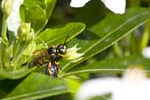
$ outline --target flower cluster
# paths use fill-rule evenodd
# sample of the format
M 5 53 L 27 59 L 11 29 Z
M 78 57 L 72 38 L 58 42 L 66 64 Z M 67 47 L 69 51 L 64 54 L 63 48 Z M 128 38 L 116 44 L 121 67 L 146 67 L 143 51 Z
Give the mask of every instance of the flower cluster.
M 69 60 L 71 62 L 76 62 L 82 59 L 84 57 L 81 57 L 85 54 L 81 53 L 77 53 L 78 50 L 82 48 L 77 48 L 77 45 L 79 44 L 77 44 L 71 48 L 69 48 L 68 47 L 67 52 L 64 57 L 65 58 L 67 59 L 65 60 Z

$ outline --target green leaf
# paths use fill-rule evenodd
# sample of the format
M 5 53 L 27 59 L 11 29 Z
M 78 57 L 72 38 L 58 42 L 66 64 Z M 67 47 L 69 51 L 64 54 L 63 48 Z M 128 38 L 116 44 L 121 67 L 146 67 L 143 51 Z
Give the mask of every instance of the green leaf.
M 0 62 L 4 61 L 2 59 L 2 44 L 0 42 Z M 0 69 L 4 68 L 3 67 L 3 64 L 1 62 L 0 64 Z
M 87 66 L 77 67 L 70 70 L 66 73 L 61 76 L 62 77 L 69 75 L 83 73 L 106 73 L 104 74 L 109 73 L 121 73 L 125 71 L 129 66 L 136 65 L 140 65 L 144 66 L 144 67 L 149 74 L 150 72 L 150 59 L 147 59 L 140 56 L 131 56 L 127 57 L 117 58 L 108 59 L 100 61 L 95 61 L 94 63 L 86 65 Z
M 24 0 L 23 4 L 29 7 L 30 8 L 34 7 L 32 6 L 34 5 L 38 5 L 42 8 L 45 9 L 46 7 L 45 0 Z
M 53 78 L 47 75 L 37 73 L 33 73 L 28 76 L 30 77 L 28 77 L 20 84 L 9 94 L 7 95 L 5 99 L 8 100 L 21 100 L 19 99 L 23 100 L 27 100 L 38 99 L 46 97 L 53 96 L 65 93 L 71 92 L 71 91 L 67 86 L 64 80 L 60 79 Z
M 125 36 L 133 31 L 134 29 L 143 24 L 150 18 L 150 12 L 149 10 L 141 9 L 135 10 L 131 9 L 130 11 L 129 9 L 125 15 L 113 15 L 106 17 L 107 18 L 90 29 L 94 32 L 98 34 L 100 36 L 102 36 L 102 38 L 100 39 L 86 50 L 85 52 L 86 54 L 84 55 L 88 55 L 88 57 L 92 56 L 109 47 L 119 40 L 123 38 Z
M 0 70 L 0 79 L 6 79 L 4 78 L 13 79 L 18 79 L 23 77 L 30 73 L 37 68 L 34 68 L 36 67 L 29 69 L 27 66 L 23 66 L 25 67 L 15 71 L 10 71 Z
M 126 14 L 122 15 L 118 15 L 114 14 L 109 15 L 103 20 L 96 25 L 91 28 L 90 30 L 98 35 L 97 38 L 92 39 L 94 40 L 78 40 L 81 44 L 78 45 L 82 47 L 81 51 L 83 51 L 84 55 L 82 60 L 79 62 L 78 63 L 82 62 L 91 57 L 99 53 L 107 48 L 111 46 L 116 42 L 123 38 L 125 36 L 133 31 L 134 29 L 143 24 L 150 18 L 150 11 L 148 10 L 143 9 L 139 9 L 133 10 L 135 9 L 130 9 L 128 10 L 127 10 Z M 65 71 L 71 69 L 72 67 L 76 67 L 74 66 L 78 64 L 77 63 L 73 64 L 69 63 L 71 64 L 67 64 L 67 66 L 62 70 Z
M 38 36 L 36 38 L 37 45 L 38 44 L 43 42 L 48 44 L 49 45 L 55 44 L 55 45 L 59 43 L 63 43 L 65 38 L 68 36 L 69 36 L 69 40 L 66 41 L 68 41 L 76 36 L 80 33 L 85 29 L 85 24 L 81 23 L 69 23 L 65 25 L 66 26 L 55 28 L 51 28 L 47 29 L 44 31 L 38 34 Z
M 49 19 L 49 17 L 50 17 L 55 6 L 56 0 L 24 0 L 24 5 L 28 6 L 30 8 L 34 6 L 32 5 L 38 5 L 44 10 L 45 8 L 47 15 L 47 19 Z
M 47 23 L 51 15 L 55 5 L 56 1 L 57 0 L 24 0 L 23 6 L 22 4 L 20 8 L 20 13 L 21 19 L 25 22 L 31 23 L 32 29 L 33 27 L 36 33 L 37 33 L 41 31 L 45 26 Z
M 55 6 L 56 0 L 47 0 L 45 1 L 46 5 L 47 18 L 48 19 L 51 17 L 52 13 L 53 10 Z
M 31 23 L 31 27 L 33 28 L 35 32 L 37 32 L 45 25 L 46 19 L 46 11 L 41 8 L 41 7 L 37 5 L 30 8 L 29 8 L 24 5 L 22 5 L 20 9 L 21 13 L 21 17 L 23 21 L 24 19 L 24 22 Z

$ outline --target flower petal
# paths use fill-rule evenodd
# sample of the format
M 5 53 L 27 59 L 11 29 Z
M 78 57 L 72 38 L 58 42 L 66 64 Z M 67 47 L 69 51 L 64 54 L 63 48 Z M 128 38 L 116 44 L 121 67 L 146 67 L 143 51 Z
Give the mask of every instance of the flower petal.
M 120 79 L 118 78 L 101 78 L 99 79 L 93 79 L 86 82 L 82 84 L 76 95 L 76 96 L 75 100 L 87 100 L 92 97 L 95 96 L 99 96 L 104 95 L 104 94 L 113 92 L 118 86 L 119 84 L 120 86 Z
M 17 33 L 18 27 L 20 26 L 21 22 L 20 15 L 19 14 L 19 10 L 20 6 L 23 2 L 23 0 L 14 0 L 13 5 L 13 6 L 10 16 L 8 18 L 8 30 L 14 32 L 16 35 Z
M 150 58 L 150 47 L 147 47 L 142 51 L 142 55 L 146 58 Z
M 89 1 L 91 0 L 71 0 L 70 6 L 73 7 L 82 7 Z
M 72 47 L 67 49 L 67 53 L 64 55 L 64 59 L 65 57 L 67 61 L 68 60 L 71 62 L 76 62 L 82 59 L 84 57 L 81 57 L 85 54 L 76 52 L 80 49 L 82 48 L 77 48 L 77 45 L 79 44 L 77 44 Z
M 150 100 L 149 91 L 150 93 L 150 82 L 146 76 L 145 70 L 141 68 L 143 67 L 141 66 L 142 67 L 135 65 L 137 66 L 131 66 L 131 68 L 127 69 L 123 75 L 123 78 L 121 79 L 121 83 L 119 87 L 115 89 L 117 90 L 112 94 L 112 100 Z
M 126 1 L 124 0 L 101 0 L 105 5 L 106 7 L 115 13 L 119 14 L 123 14 L 125 11 Z

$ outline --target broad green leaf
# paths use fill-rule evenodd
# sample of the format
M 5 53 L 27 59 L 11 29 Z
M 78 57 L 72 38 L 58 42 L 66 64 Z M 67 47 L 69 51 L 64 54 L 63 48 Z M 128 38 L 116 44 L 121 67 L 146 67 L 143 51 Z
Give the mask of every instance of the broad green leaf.
M 87 66 L 77 67 L 72 69 L 68 71 L 68 73 L 63 74 L 61 77 L 74 74 L 85 73 L 120 73 L 124 72 L 127 68 L 133 65 L 141 65 L 145 68 L 148 73 L 150 73 L 150 59 L 144 58 L 140 56 L 129 56 L 127 57 L 117 58 L 113 58 L 100 61 L 95 61 L 94 63 L 86 65 Z
M 23 66 L 25 67 L 15 71 L 12 71 L 0 70 L 0 79 L 6 79 L 4 78 L 13 79 L 18 79 L 23 77 L 30 73 L 37 68 L 35 68 L 35 67 L 30 69 L 26 66 Z
M 45 1 L 46 5 L 47 18 L 48 20 L 50 18 L 53 10 L 55 6 L 56 0 L 47 0 Z
M 131 9 L 127 10 L 126 14 L 122 15 L 111 14 L 111 16 L 108 15 L 107 17 L 96 25 L 91 28 L 90 30 L 98 35 L 97 38 L 94 39 L 89 41 L 89 40 L 87 41 L 82 39 L 78 40 L 82 44 L 78 44 L 84 49 L 80 50 L 83 51 L 84 55 L 83 57 L 84 57 L 79 63 L 99 53 L 107 48 L 111 46 L 116 42 L 123 38 L 125 36 L 133 31 L 134 29 L 143 24 L 150 18 L 150 11 L 148 10 L 143 9 L 139 9 L 133 10 L 135 9 Z M 64 71 L 70 69 L 76 65 L 78 64 L 76 63 L 74 64 L 67 64 L 67 66 L 62 70 Z
M 34 7 L 32 6 L 34 5 L 38 5 L 44 9 L 46 8 L 45 0 L 24 0 L 23 4 L 29 7 L 30 8 Z M 53 0 L 51 0 L 51 1 L 52 1 Z
M 135 10 L 131 9 L 130 11 L 129 9 L 125 15 L 113 15 L 106 17 L 107 18 L 93 27 L 92 26 L 91 31 L 96 33 L 103 38 L 100 39 L 86 50 L 85 52 L 86 54 L 84 55 L 92 56 L 109 47 L 122 38 L 133 31 L 134 29 L 143 24 L 150 18 L 150 12 L 149 10 L 141 9 Z
M 59 43 L 63 43 L 66 37 L 69 36 L 69 40 L 73 38 L 83 31 L 85 28 L 85 24 L 81 23 L 69 23 L 65 25 L 66 26 L 55 28 L 51 28 L 47 29 L 44 31 L 38 34 L 37 38 L 36 36 L 36 41 L 37 43 L 41 43 L 43 42 L 48 44 L 49 45 L 55 44 L 55 45 Z
M 33 27 L 36 33 L 37 33 L 41 31 L 45 26 L 47 23 L 51 15 L 55 5 L 56 1 L 57 0 L 24 0 L 23 6 L 22 4 L 20 8 L 20 13 L 21 19 L 25 22 L 31 23 L 32 29 Z
M 44 10 L 46 10 L 47 14 L 47 20 L 51 15 L 53 10 L 56 2 L 56 0 L 24 0 L 24 5 L 28 6 L 30 8 L 34 6 L 32 5 L 38 5 Z
M 72 92 L 67 86 L 64 80 L 50 77 L 50 76 L 42 74 L 37 73 L 33 73 L 31 74 L 20 84 L 9 94 L 8 94 L 4 100 L 27 100 L 38 99 L 46 97 L 58 95 L 60 94 Z
M 21 17 L 24 22 L 31 23 L 31 27 L 33 28 L 35 32 L 37 32 L 44 26 L 47 19 L 46 18 L 46 11 L 41 8 L 41 7 L 37 5 L 30 8 L 29 8 L 24 5 L 23 4 L 20 8 L 21 13 Z

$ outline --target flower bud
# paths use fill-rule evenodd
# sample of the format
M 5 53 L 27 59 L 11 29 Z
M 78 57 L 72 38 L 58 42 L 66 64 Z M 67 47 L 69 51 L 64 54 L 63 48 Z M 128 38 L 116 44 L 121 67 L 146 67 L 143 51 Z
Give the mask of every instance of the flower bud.
M 27 36 L 26 39 L 26 41 L 30 41 L 33 40 L 34 36 L 34 30 L 32 28 L 30 32 Z
M 32 40 L 34 36 L 34 32 L 31 28 L 31 27 L 30 23 L 22 23 L 20 27 L 18 29 L 18 35 L 19 39 L 23 40 L 24 41 L 28 41 Z
M 18 29 L 18 36 L 21 37 L 25 37 L 30 31 L 30 27 L 31 27 L 29 23 L 22 23 Z
M 13 0 L 2 0 L 1 5 L 1 9 L 4 15 L 7 17 L 9 16 L 12 10 L 13 2 Z

